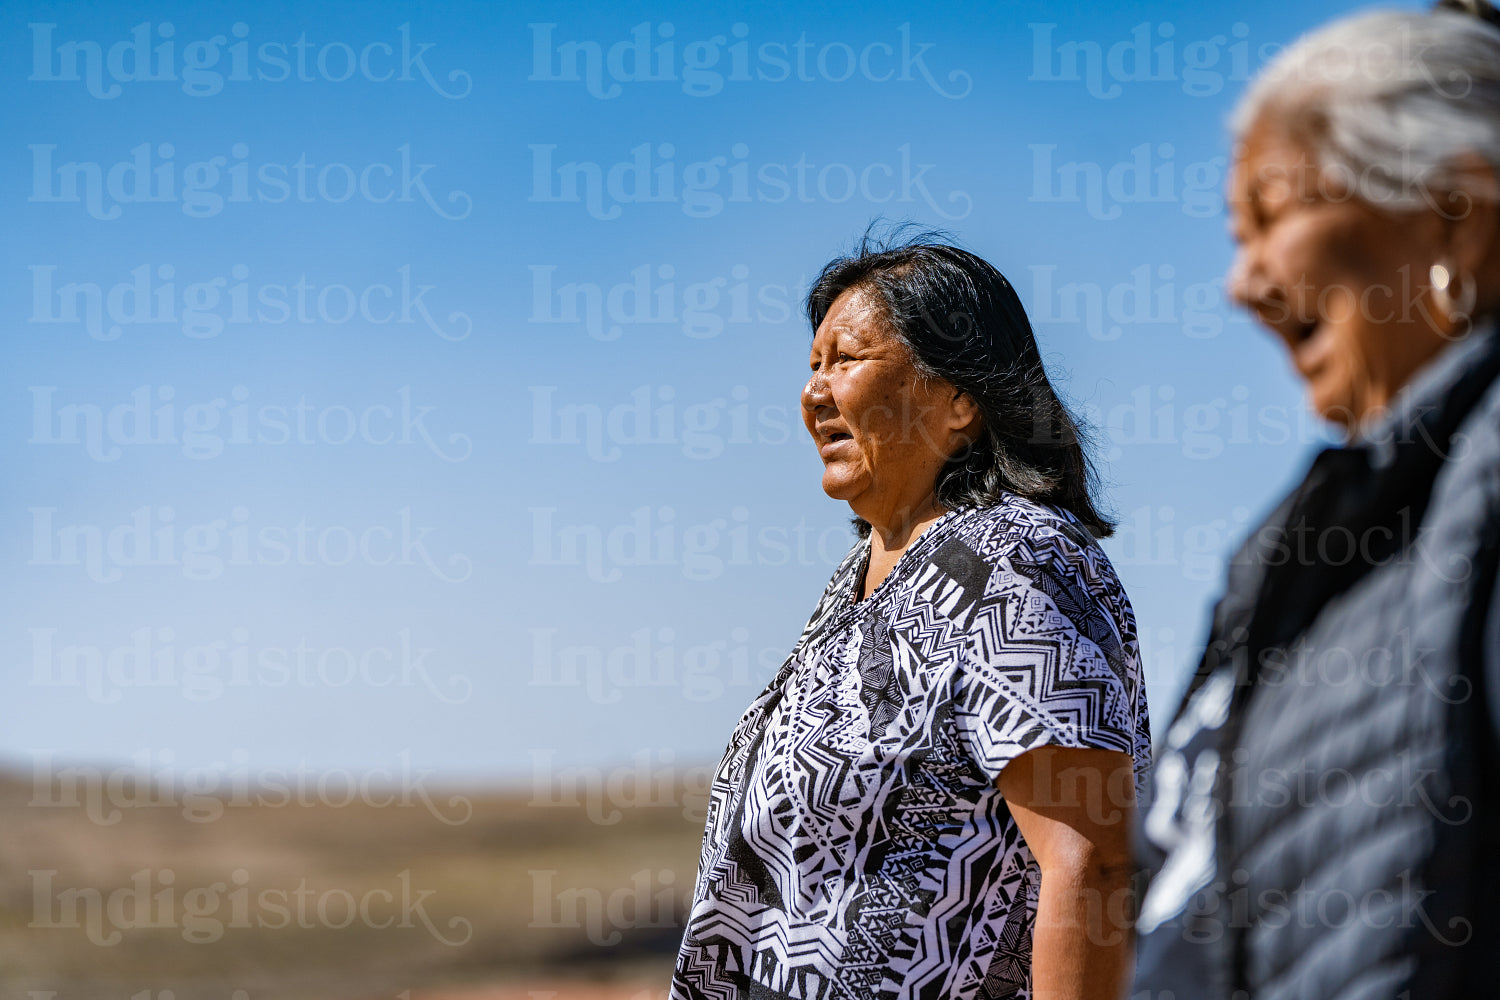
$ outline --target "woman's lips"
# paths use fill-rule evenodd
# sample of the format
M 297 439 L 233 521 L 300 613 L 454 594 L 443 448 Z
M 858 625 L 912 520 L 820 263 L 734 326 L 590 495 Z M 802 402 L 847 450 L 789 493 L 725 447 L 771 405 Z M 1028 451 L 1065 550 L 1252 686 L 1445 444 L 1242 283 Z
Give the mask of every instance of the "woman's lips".
M 1327 355 L 1327 345 L 1322 334 L 1325 328 L 1321 322 L 1314 322 L 1294 331 L 1291 352 L 1294 365 L 1304 378 L 1310 378 L 1322 367 Z
M 1294 368 L 1306 379 L 1313 368 L 1320 366 L 1323 359 L 1319 355 L 1323 354 L 1326 345 L 1322 343 L 1325 324 L 1318 318 L 1301 322 L 1290 316 L 1284 315 L 1274 320 L 1262 314 L 1262 322 L 1284 342 Z
M 852 442 L 852 438 L 849 434 L 837 433 L 830 436 L 828 440 L 819 446 L 819 454 L 826 459 L 837 452 L 842 445 Z

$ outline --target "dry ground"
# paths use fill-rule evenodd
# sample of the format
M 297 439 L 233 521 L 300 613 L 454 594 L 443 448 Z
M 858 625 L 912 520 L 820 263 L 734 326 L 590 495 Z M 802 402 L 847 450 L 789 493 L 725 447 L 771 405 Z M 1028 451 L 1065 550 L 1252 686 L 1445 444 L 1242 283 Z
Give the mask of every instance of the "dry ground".
M 691 887 L 703 819 L 683 806 L 625 809 L 615 824 L 603 824 L 583 806 L 537 805 L 526 795 L 448 788 L 425 803 L 270 805 L 212 799 L 193 800 L 157 788 L 166 804 L 113 808 L 142 797 L 139 788 L 68 788 L 11 774 L 0 779 L 0 1000 L 634 1000 L 663 1000 L 685 894 Z

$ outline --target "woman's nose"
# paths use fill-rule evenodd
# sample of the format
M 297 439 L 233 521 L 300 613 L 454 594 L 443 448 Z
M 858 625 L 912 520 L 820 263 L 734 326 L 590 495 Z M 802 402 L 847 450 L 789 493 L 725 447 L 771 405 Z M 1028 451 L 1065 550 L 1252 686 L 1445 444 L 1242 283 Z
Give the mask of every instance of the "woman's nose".
M 804 408 L 811 410 L 821 405 L 825 405 L 831 401 L 831 397 L 826 377 L 819 372 L 814 371 L 804 386 L 801 395 L 801 402 Z
M 1236 251 L 1226 275 L 1225 283 L 1226 295 L 1231 302 L 1243 308 L 1248 308 L 1254 297 L 1250 255 L 1249 251 L 1243 246 Z

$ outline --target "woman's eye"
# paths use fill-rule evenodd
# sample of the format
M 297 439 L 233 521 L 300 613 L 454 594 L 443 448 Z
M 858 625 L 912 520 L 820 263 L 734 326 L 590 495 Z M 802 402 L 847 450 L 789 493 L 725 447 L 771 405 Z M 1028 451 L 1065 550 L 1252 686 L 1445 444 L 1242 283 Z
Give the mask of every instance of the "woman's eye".
M 1277 200 L 1270 202 L 1264 201 L 1257 203 L 1253 215 L 1256 232 L 1263 232 L 1276 224 L 1299 207 L 1296 203 L 1285 200 Z

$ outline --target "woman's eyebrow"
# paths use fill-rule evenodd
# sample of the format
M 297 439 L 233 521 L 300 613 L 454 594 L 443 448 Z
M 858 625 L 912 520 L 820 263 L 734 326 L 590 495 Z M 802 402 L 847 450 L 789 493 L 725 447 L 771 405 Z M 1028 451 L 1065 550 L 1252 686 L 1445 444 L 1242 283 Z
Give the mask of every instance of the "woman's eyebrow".
M 1231 235 L 1240 236 L 1252 223 L 1258 227 L 1265 218 L 1267 211 L 1265 195 L 1260 185 L 1255 185 L 1250 187 L 1242 199 L 1243 211 L 1229 213 Z
M 864 344 L 867 339 L 866 335 L 861 330 L 860 326 L 845 322 L 837 325 L 831 328 L 832 332 L 846 339 L 857 343 Z

